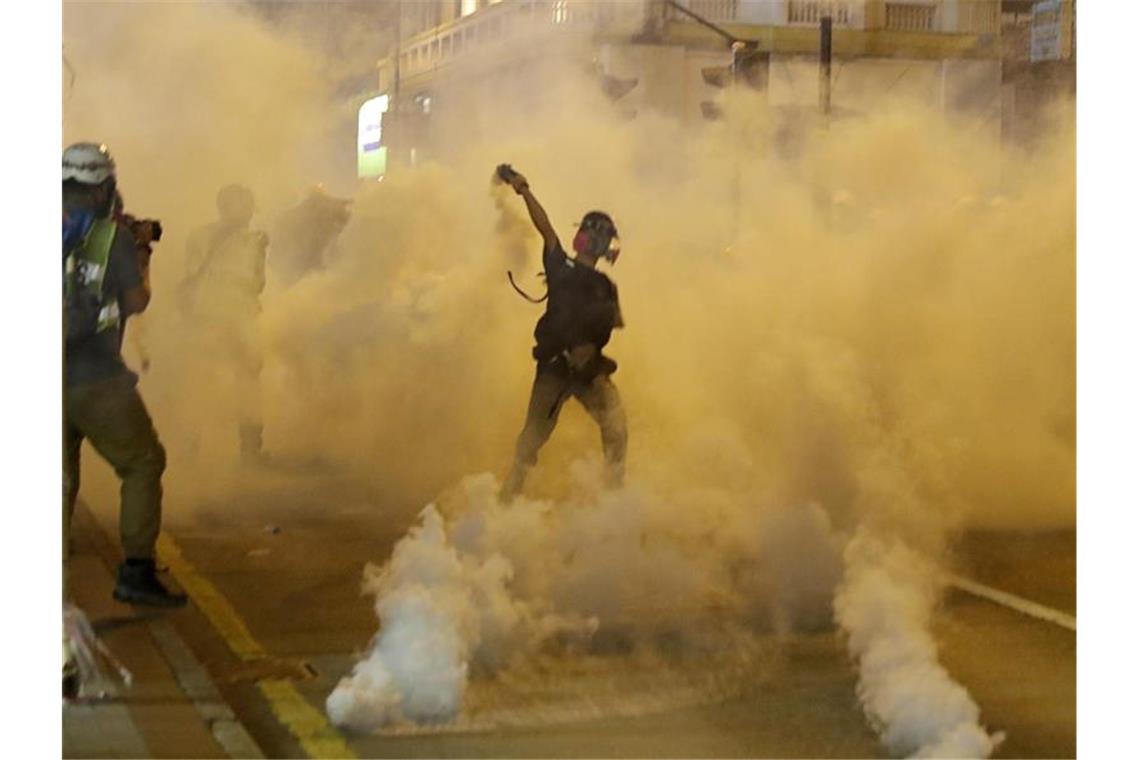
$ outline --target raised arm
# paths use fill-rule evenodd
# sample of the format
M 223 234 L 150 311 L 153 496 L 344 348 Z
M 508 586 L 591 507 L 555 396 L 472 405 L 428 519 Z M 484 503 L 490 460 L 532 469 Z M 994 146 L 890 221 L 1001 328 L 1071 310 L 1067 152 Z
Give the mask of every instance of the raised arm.
M 543 238 L 545 246 L 548 249 L 560 244 L 556 233 L 544 209 L 531 191 L 525 177 L 521 174 L 512 170 L 509 182 L 518 195 L 522 196 L 526 204 L 532 222 Z

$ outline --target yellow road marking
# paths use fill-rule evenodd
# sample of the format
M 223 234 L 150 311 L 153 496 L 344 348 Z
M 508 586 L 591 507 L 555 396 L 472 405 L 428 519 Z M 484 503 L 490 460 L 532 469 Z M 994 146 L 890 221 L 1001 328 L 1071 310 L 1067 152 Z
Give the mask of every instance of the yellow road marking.
M 157 544 L 158 556 L 165 563 L 183 588 L 222 636 L 233 652 L 244 661 L 266 658 L 268 654 L 253 637 L 237 612 L 223 595 L 184 558 L 179 548 L 167 532 L 161 532 Z
M 159 537 L 157 548 L 160 560 L 167 565 L 178 582 L 223 638 L 234 654 L 244 661 L 254 660 L 268 657 L 268 652 L 256 641 L 235 609 L 213 584 L 194 568 L 168 533 L 162 532 Z M 262 679 L 257 685 L 278 721 L 290 731 L 311 758 L 353 759 L 358 757 L 348 746 L 337 730 L 328 722 L 324 714 L 312 706 L 300 693 L 292 682 L 280 679 Z
M 309 756 L 313 758 L 357 758 L 356 754 L 348 747 L 339 733 L 328 722 L 324 714 L 312 706 L 298 691 L 292 682 L 279 679 L 265 679 L 258 682 L 257 686 L 270 704 L 276 717 L 299 741 Z

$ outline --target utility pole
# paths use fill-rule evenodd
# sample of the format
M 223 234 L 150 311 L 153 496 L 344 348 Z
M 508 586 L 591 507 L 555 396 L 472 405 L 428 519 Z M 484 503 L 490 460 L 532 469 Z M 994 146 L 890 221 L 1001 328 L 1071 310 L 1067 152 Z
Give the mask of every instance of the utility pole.
M 743 39 L 687 8 L 674 0 L 665 0 L 665 5 L 690 18 L 718 35 L 727 42 L 732 56 L 730 67 L 707 67 L 702 69 L 702 77 L 707 84 L 721 88 L 725 87 L 738 92 L 738 86 L 743 83 L 755 89 L 767 89 L 769 53 L 760 51 L 760 44 L 758 40 Z M 730 252 L 740 236 L 742 179 L 741 160 L 733 161 L 732 175 L 729 188 L 732 205 L 731 238 L 725 252 Z M 743 149 L 745 125 L 739 119 L 730 127 L 736 136 L 735 141 L 739 149 Z M 701 103 L 706 118 L 719 119 L 723 116 L 713 103 Z
M 396 105 L 399 101 L 400 93 L 400 64 L 402 40 L 402 32 L 401 28 L 403 11 L 403 4 L 402 0 L 398 0 L 396 7 L 396 28 L 394 50 L 393 56 L 394 64 L 393 91 L 390 106 L 394 111 Z
M 832 18 L 829 14 L 820 18 L 820 58 L 819 81 L 819 108 L 822 115 L 829 116 L 831 108 L 831 72 L 832 50 Z
M 388 154 L 389 167 L 394 168 L 402 163 L 404 144 L 404 130 L 401 117 L 401 60 L 403 0 L 397 0 L 395 10 L 396 19 L 395 30 L 395 40 L 391 56 L 393 61 L 393 77 L 387 111 L 382 117 L 385 135 L 384 142 L 389 147 Z
M 820 17 L 819 99 L 819 110 L 822 117 L 822 126 L 825 131 L 829 129 L 831 105 L 831 73 L 832 51 L 832 18 L 829 14 Z M 833 222 L 832 193 L 826 189 L 830 183 L 827 179 L 823 179 L 818 191 L 822 196 L 824 222 L 828 230 L 832 229 Z M 828 168 L 825 163 L 823 171 L 828 174 Z

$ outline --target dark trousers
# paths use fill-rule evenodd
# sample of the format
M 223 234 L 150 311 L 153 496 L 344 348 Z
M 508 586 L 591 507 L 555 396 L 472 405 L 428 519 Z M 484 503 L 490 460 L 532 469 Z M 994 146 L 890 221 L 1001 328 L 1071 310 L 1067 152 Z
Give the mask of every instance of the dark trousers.
M 84 438 L 112 466 L 121 481 L 120 536 L 126 558 L 153 559 L 161 522 L 162 476 L 166 462 L 166 456 L 150 417 L 130 375 L 122 375 L 64 389 L 64 557 L 68 553 L 69 526 L 80 484 L 80 450 Z
M 530 469 L 536 464 L 539 451 L 554 430 L 562 406 L 569 397 L 576 398 L 599 426 L 606 463 L 607 486 L 619 487 L 624 477 L 627 437 L 626 417 L 619 393 L 607 374 L 598 375 L 591 380 L 576 379 L 567 372 L 539 366 L 532 388 L 525 425 L 517 440 L 515 458 L 511 471 L 503 484 L 500 496 L 506 502 L 521 492 Z

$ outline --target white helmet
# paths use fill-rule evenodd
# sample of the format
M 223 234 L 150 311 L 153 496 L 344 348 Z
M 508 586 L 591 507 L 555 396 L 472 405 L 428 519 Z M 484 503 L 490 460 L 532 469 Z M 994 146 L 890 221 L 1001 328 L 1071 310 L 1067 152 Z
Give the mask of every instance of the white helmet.
M 75 143 L 64 150 L 62 159 L 63 175 L 63 181 L 72 179 L 86 185 L 97 185 L 115 175 L 115 163 L 105 145 L 90 143 Z

